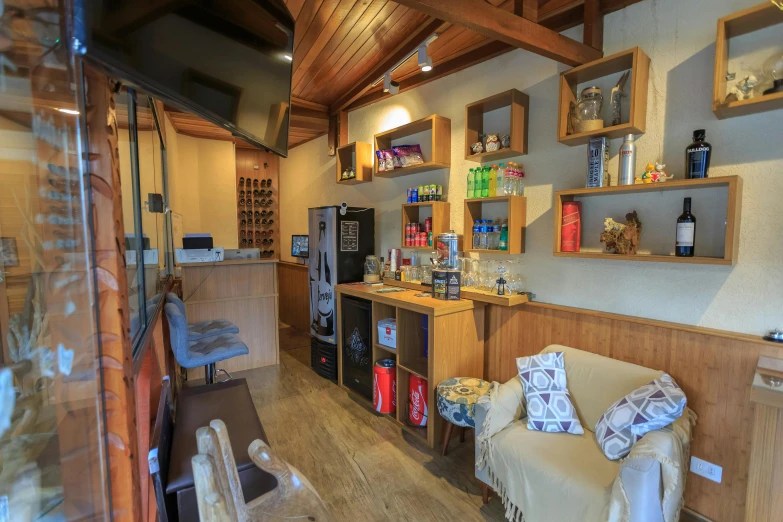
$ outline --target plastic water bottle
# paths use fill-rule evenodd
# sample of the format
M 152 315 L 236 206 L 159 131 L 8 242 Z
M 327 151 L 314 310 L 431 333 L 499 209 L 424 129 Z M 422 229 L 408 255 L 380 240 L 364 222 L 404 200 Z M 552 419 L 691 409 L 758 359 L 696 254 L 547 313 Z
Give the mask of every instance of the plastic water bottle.
M 517 184 L 518 188 L 517 191 L 520 196 L 524 195 L 524 178 L 525 174 L 524 172 L 524 168 L 521 164 L 518 167 L 518 179 Z
M 480 239 L 479 244 L 479 249 L 488 249 L 487 231 L 488 227 L 485 221 L 483 221 L 480 227 L 480 231 L 479 235 Z
M 500 163 L 497 168 L 497 175 L 496 179 L 497 179 L 496 185 L 497 189 L 497 195 L 500 196 L 506 195 L 505 190 L 505 168 L 504 163 Z
M 502 225 L 501 233 L 499 239 L 499 243 L 498 247 L 500 251 L 508 251 L 508 225 L 505 219 Z
M 514 191 L 514 177 L 515 173 L 513 165 L 513 162 L 509 162 L 508 166 L 505 172 L 505 195 L 513 195 Z
M 501 223 L 499 219 L 495 219 L 493 225 L 493 235 L 491 244 L 490 248 L 494 250 L 498 250 L 499 246 L 501 231 Z
M 473 229 L 472 248 L 475 249 L 480 249 L 480 221 L 476 220 L 473 225 Z
M 469 172 L 467 179 L 467 189 L 466 198 L 469 199 L 473 198 L 473 194 L 474 188 L 473 189 L 474 177 L 474 169 L 470 167 Z

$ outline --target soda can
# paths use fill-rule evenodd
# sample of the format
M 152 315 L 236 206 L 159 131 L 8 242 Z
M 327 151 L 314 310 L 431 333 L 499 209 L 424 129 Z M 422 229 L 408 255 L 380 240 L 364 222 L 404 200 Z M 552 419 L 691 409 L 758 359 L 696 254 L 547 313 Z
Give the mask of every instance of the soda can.
M 431 232 L 432 228 L 432 219 L 433 218 L 429 217 L 425 219 L 425 232 Z
M 418 195 L 417 202 L 422 202 L 427 201 L 426 197 L 427 195 L 424 190 L 424 186 L 419 186 L 418 189 Z
M 442 199 L 442 185 L 437 185 L 436 190 L 436 201 L 441 201 Z
M 419 188 L 415 187 L 411 189 L 411 203 L 415 203 L 418 202 L 418 189 Z
M 406 202 L 408 203 L 412 203 L 412 190 L 411 188 L 407 188 L 407 193 Z
M 409 421 L 416 426 L 426 426 L 428 418 L 428 397 L 427 380 L 412 374 L 409 377 Z
M 429 246 L 432 247 L 433 245 L 433 233 L 434 232 L 430 231 L 428 233 L 428 244 L 425 246 Z

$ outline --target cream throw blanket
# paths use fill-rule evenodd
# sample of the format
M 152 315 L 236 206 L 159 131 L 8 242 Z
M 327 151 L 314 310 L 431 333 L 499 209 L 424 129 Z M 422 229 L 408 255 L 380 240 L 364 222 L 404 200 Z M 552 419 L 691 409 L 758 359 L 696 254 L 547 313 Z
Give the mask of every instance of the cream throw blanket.
M 501 499 L 506 510 L 506 518 L 515 522 L 524 522 L 524 516 L 521 509 L 526 489 L 523 485 L 509 483 L 509 477 L 495 475 L 493 469 L 503 470 L 508 467 L 492 462 L 496 458 L 500 458 L 493 449 L 493 436 L 525 415 L 521 382 L 517 378 L 503 385 L 493 382 L 487 395 L 481 397 L 478 402 L 485 406 L 490 405 L 481 433 L 475 438 L 479 448 L 476 465 L 480 470 L 487 467 L 494 489 Z M 670 426 L 647 434 L 635 444 L 630 453 L 621 463 L 627 460 L 649 457 L 661 463 L 663 486 L 662 508 L 665 522 L 677 522 L 682 504 L 692 427 L 696 420 L 696 414 L 687 408 L 685 413 Z M 624 489 L 620 473 L 613 483 L 610 499 L 605 511 L 606 522 L 628 522 L 630 518 L 630 502 Z M 600 448 L 596 445 L 596 451 L 600 452 Z

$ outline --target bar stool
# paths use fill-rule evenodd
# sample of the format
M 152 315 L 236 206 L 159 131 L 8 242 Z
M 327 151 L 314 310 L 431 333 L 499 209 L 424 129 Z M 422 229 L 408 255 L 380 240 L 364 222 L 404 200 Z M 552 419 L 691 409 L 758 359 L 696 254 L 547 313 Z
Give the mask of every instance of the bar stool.
M 236 356 L 249 354 L 248 346 L 234 333 L 223 333 L 191 339 L 187 321 L 175 303 L 165 303 L 164 308 L 169 324 L 171 343 L 175 358 L 180 366 L 190 369 L 201 366 L 205 366 L 205 384 L 214 384 L 217 372 L 216 363 Z M 230 379 L 232 378 L 228 371 L 221 369 Z
M 222 319 L 215 319 L 192 324 L 188 322 L 188 337 L 191 341 L 222 334 L 239 334 L 239 328 L 228 320 Z M 176 305 L 180 312 L 185 318 L 187 323 L 187 316 L 184 302 L 173 292 L 166 293 L 166 302 Z

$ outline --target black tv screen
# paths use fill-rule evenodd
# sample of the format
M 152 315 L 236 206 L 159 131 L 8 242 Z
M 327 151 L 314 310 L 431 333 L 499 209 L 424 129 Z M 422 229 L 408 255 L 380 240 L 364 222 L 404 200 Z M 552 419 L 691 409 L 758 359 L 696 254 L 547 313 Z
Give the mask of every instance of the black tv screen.
M 305 258 L 309 257 L 309 235 L 292 235 L 292 248 L 291 253 L 292 257 L 300 257 Z
M 287 156 L 294 34 L 294 21 L 282 0 L 154 0 L 147 2 L 136 0 L 77 0 L 74 21 L 75 32 L 85 43 L 84 51 L 132 84 L 182 110 L 194 113 L 230 131 L 235 135 L 253 144 Z

